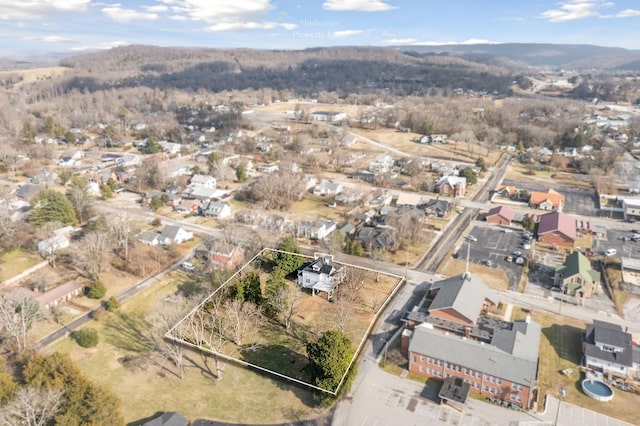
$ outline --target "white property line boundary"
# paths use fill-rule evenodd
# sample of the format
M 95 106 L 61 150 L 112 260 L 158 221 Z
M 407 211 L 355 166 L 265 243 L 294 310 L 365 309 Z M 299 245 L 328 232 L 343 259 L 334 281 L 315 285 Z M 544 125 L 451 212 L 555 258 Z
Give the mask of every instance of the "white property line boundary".
M 340 381 L 334 390 L 328 390 L 252 363 L 217 352 L 209 348 L 194 344 L 183 339 L 173 336 L 173 332 L 184 322 L 190 318 L 210 300 L 218 292 L 227 287 L 228 283 L 232 280 L 247 267 L 266 252 L 290 254 L 299 256 L 309 259 L 313 259 L 318 255 L 325 255 L 321 253 L 316 253 L 312 256 L 275 249 L 264 248 L 247 262 L 216 290 L 200 302 L 179 321 L 165 334 L 165 338 L 173 341 L 213 355 L 238 364 L 265 372 L 286 380 L 291 381 L 310 388 L 334 395 L 337 395 L 338 391 L 344 382 L 355 361 L 358 357 L 367 340 L 372 329 L 378 320 L 380 315 L 397 292 L 401 285 L 406 282 L 406 278 L 395 274 L 358 266 L 349 263 L 337 262 L 343 265 L 361 269 L 376 273 L 382 274 L 399 279 L 387 298 L 379 308 L 370 322 L 347 368 Z

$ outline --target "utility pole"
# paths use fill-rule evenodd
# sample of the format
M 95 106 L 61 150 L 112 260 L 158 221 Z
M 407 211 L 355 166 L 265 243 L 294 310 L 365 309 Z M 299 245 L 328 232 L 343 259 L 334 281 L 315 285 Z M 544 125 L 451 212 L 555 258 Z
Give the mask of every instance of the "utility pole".
M 566 394 L 566 389 L 563 387 L 559 388 L 558 403 L 554 424 L 554 426 L 558 426 L 558 420 L 560 409 L 561 403 L 564 398 Z

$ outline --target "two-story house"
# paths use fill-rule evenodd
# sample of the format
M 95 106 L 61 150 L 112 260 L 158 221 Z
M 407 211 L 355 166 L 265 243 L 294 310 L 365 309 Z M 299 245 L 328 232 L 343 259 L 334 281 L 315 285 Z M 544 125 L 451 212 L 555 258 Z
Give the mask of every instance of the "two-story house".
M 313 261 L 304 264 L 298 271 L 298 277 L 297 281 L 299 286 L 306 289 L 310 289 L 313 296 L 322 291 L 327 294 L 327 299 L 331 300 L 335 289 L 344 279 L 345 270 L 343 266 L 334 261 L 333 256 L 316 253 Z

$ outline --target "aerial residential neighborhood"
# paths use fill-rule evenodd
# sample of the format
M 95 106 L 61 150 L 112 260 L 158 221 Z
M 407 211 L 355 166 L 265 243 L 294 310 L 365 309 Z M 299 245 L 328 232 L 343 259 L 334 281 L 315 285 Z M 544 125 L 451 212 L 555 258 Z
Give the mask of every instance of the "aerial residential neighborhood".
M 359 424 L 514 425 L 638 424 L 640 381 L 640 91 L 636 76 L 640 55 L 634 50 L 557 45 L 552 56 L 544 45 L 486 45 L 482 55 L 464 44 L 439 51 L 415 40 L 406 46 L 313 48 L 300 50 L 213 49 L 131 45 L 23 60 L 0 60 L 0 425 L 56 425 Z M 152 21 L 171 9 L 181 22 L 183 6 L 165 4 L 137 11 L 104 5 L 105 13 L 126 12 L 123 22 L 139 18 Z M 250 30 L 284 30 L 283 23 L 246 21 Z M 214 34 L 233 24 L 224 17 L 209 29 Z M 331 33 L 332 40 L 357 34 L 343 27 Z M 307 30 L 332 22 L 304 21 Z M 327 1 L 323 10 L 351 7 Z M 397 9 L 384 1 L 366 4 Z M 0 5 L 0 22 L 10 15 Z

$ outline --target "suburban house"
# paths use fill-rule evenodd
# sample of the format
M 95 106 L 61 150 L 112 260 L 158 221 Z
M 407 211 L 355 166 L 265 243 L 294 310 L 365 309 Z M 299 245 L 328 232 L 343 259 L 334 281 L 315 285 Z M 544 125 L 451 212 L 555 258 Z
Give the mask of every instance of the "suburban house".
M 318 111 L 311 113 L 311 116 L 314 121 L 338 122 L 345 120 L 347 117 L 346 113 L 342 112 Z
M 343 282 L 345 271 L 344 266 L 338 264 L 334 262 L 333 256 L 315 253 L 313 261 L 304 264 L 298 270 L 298 283 L 302 288 L 311 289 L 312 295 L 322 292 L 327 293 L 327 299 L 331 300 L 333 296 L 333 292 L 336 286 Z
M 505 185 L 501 185 L 495 190 L 494 194 L 500 197 L 510 199 L 516 197 L 519 193 L 518 189 L 514 186 Z
M 202 200 L 208 200 L 218 198 L 225 193 L 224 192 L 215 188 L 215 187 L 200 186 L 192 189 L 188 196 L 191 198 Z
M 390 170 L 394 166 L 394 162 L 393 158 L 386 154 L 379 154 L 373 161 L 369 162 L 368 169 L 371 172 L 376 174 L 385 173 Z
M 337 225 L 335 221 L 329 220 L 318 220 L 314 221 L 303 221 L 298 224 L 297 231 L 297 236 L 307 238 L 314 240 L 319 240 L 324 238 L 334 231 L 335 231 Z
M 177 412 L 165 412 L 152 419 L 148 420 L 141 424 L 141 426 L 187 426 L 191 423 L 184 416 Z
M 625 379 L 635 375 L 640 371 L 640 349 L 632 344 L 632 335 L 624 331 L 620 325 L 610 323 L 598 320 L 594 320 L 592 325 L 587 325 L 583 339 L 583 346 L 584 356 L 583 360 L 584 366 L 591 369 L 609 376 L 609 378 L 617 377 Z
M 218 219 L 222 219 L 231 216 L 232 213 L 229 204 L 224 202 L 210 201 L 210 202 L 203 204 L 200 209 L 202 215 L 206 217 L 210 217 Z
M 330 195 L 336 195 L 343 191 L 344 188 L 342 184 L 338 183 L 334 183 L 327 180 L 322 180 L 320 184 L 316 186 L 313 190 L 313 194 L 321 196 Z
M 84 287 L 74 280 L 71 280 L 63 284 L 57 286 L 43 293 L 36 293 L 35 295 L 38 302 L 43 309 L 47 309 L 62 303 L 69 301 L 72 297 L 80 295 L 83 291 Z
M 514 215 L 512 210 L 505 206 L 498 206 L 489 210 L 486 216 L 486 222 L 488 223 L 504 225 L 510 226 L 512 221 L 513 221 Z
M 538 241 L 557 247 L 566 247 L 573 248 L 577 237 L 576 230 L 576 222 L 573 217 L 565 213 L 559 211 L 556 211 L 540 215 L 538 219 L 537 231 Z
M 543 210 L 551 211 L 552 210 L 562 210 L 565 203 L 565 196 L 562 194 L 552 189 L 548 189 L 545 191 L 533 191 L 530 193 L 529 206 L 533 208 L 537 208 Z
M 70 241 L 68 237 L 63 233 L 58 233 L 53 236 L 43 240 L 39 241 L 37 247 L 39 254 L 43 256 L 52 254 L 62 249 L 66 248 L 70 246 Z
M 441 200 L 437 198 L 433 198 L 424 205 L 424 211 L 427 216 L 444 217 L 451 212 L 451 203 L 446 200 Z
M 36 174 L 29 179 L 29 183 L 37 185 L 42 184 L 47 184 L 56 182 L 59 176 L 56 172 L 48 168 L 44 168 L 39 170 Z
M 181 227 L 172 225 L 166 225 L 160 234 L 159 239 L 160 243 L 165 245 L 172 244 L 181 244 L 189 240 L 193 239 L 193 232 L 187 231 Z
M 191 200 L 185 199 L 173 205 L 173 210 L 177 212 L 177 213 L 186 214 L 194 213 L 198 211 L 200 206 L 200 202 L 195 200 Z
M 396 235 L 395 229 L 389 227 L 381 228 L 369 226 L 359 226 L 356 230 L 353 237 L 353 241 L 359 241 L 363 248 L 368 251 L 382 249 L 392 251 L 396 250 L 399 244 Z
M 556 268 L 554 280 L 554 284 L 563 290 L 563 293 L 568 294 L 572 296 L 587 297 L 598 293 L 600 282 L 600 272 L 596 271 L 591 268 L 591 262 L 578 250 L 567 256 L 562 266 Z
M 189 188 L 205 187 L 212 188 L 216 188 L 216 179 L 211 176 L 198 174 L 194 174 L 191 178 L 189 182 Z
M 139 234 L 138 233 L 137 239 L 140 243 L 151 246 L 155 246 L 159 244 L 160 244 L 160 233 L 153 231 L 144 231 Z
M 202 246 L 196 251 L 197 257 L 206 258 L 215 269 L 220 268 L 226 268 L 231 269 L 239 267 L 244 262 L 245 254 L 244 249 L 237 245 L 231 244 L 227 242 L 219 240 L 215 240 L 208 249 Z
M 462 177 L 454 176 L 444 176 L 436 182 L 435 187 L 435 192 L 441 195 L 455 197 L 460 196 L 464 196 L 466 189 L 466 178 Z
M 24 184 L 20 186 L 15 190 L 15 195 L 23 200 L 30 201 L 43 187 L 36 185 Z
M 403 340 L 409 340 L 407 351 L 409 362 L 409 372 L 426 377 L 431 377 L 442 380 L 452 377 L 461 379 L 468 384 L 471 391 L 476 392 L 487 397 L 492 397 L 529 409 L 537 397 L 538 354 L 541 337 L 541 326 L 527 318 L 513 322 L 510 327 L 496 329 L 490 343 L 469 339 L 463 336 L 437 331 L 431 323 L 424 323 L 417 326 L 412 330 L 404 329 Z

